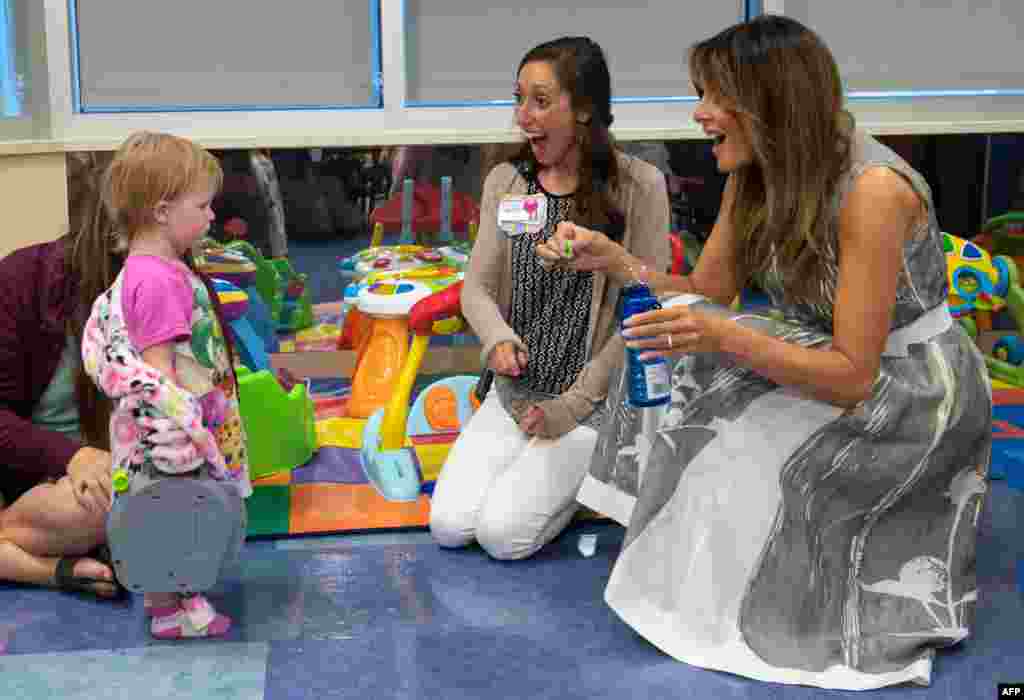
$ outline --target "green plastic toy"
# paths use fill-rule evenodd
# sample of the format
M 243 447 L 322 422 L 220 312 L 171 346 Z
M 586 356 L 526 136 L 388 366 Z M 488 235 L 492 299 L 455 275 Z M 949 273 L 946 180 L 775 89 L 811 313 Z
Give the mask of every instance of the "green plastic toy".
M 251 478 L 257 479 L 293 469 L 309 461 L 315 450 L 316 438 L 313 402 L 304 384 L 296 384 L 287 394 L 272 373 L 266 370 L 253 373 L 243 366 L 236 368 L 239 387 L 241 415 L 246 434 Z
M 1004 255 L 1016 258 L 1024 258 L 1024 212 L 1012 211 L 989 219 L 982 228 L 981 233 L 991 236 L 991 244 L 987 247 L 992 255 Z
M 245 255 L 257 267 L 255 288 L 271 312 L 271 316 L 276 322 L 280 315 L 284 297 L 284 288 L 280 281 L 278 273 L 271 261 L 264 257 L 260 251 L 247 241 L 234 241 L 227 244 L 225 248 Z
M 278 288 L 283 295 L 280 313 L 277 319 L 280 328 L 292 331 L 299 331 L 314 325 L 315 319 L 312 308 L 310 292 L 306 283 L 308 279 L 307 275 L 296 272 L 287 258 L 275 258 L 270 261 L 278 276 Z
M 280 329 L 287 331 L 297 331 L 312 327 L 315 323 L 310 292 L 307 286 L 307 275 L 296 272 L 287 258 L 266 258 L 248 241 L 232 241 L 223 248 L 242 254 L 257 266 L 255 288 L 270 310 L 273 319 Z
M 130 483 L 130 478 L 128 472 L 124 469 L 119 468 L 113 472 L 113 486 L 116 493 L 124 493 L 129 489 Z

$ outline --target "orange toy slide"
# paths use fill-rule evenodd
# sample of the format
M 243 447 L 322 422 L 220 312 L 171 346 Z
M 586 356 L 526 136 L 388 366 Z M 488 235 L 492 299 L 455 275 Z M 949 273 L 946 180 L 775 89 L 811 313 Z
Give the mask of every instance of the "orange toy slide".
M 405 363 L 409 345 L 407 318 L 376 318 L 371 328 L 369 339 L 359 353 L 352 383 L 352 391 L 347 407 L 347 416 L 354 418 L 368 418 L 377 410 L 384 407 L 393 392 L 398 375 Z

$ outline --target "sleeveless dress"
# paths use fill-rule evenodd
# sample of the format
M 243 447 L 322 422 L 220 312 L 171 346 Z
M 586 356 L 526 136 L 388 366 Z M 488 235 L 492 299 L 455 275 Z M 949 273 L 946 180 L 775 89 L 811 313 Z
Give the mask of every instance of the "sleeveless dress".
M 717 355 L 693 353 L 674 362 L 672 403 L 660 409 L 640 411 L 627 406 L 624 375 L 609 391 L 611 408 L 579 501 L 628 525 L 623 545 L 606 590 L 606 601 L 625 622 L 668 654 L 690 664 L 773 682 L 842 689 L 866 689 L 906 682 L 929 684 L 934 650 L 968 637 L 977 599 L 974 565 L 977 522 L 984 497 L 991 444 L 991 394 L 983 360 L 972 341 L 949 317 L 944 251 L 928 185 L 911 167 L 879 142 L 858 132 L 849 169 L 840 182 L 833 208 L 833 230 L 843 201 L 858 176 L 868 167 L 884 165 L 905 176 L 927 205 L 928 219 L 906 245 L 892 328 L 872 396 L 851 411 L 803 397 Z M 776 275 L 769 274 L 765 287 L 777 309 L 775 316 L 733 312 L 695 297 L 679 299 L 804 346 L 826 346 L 832 329 L 832 304 L 786 304 Z M 831 230 L 824 298 L 834 300 L 837 273 L 836 232 Z

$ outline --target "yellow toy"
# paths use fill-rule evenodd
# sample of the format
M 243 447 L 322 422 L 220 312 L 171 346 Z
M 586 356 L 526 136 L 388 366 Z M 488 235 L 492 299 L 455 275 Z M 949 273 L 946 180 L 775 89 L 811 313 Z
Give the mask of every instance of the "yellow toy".
M 972 337 L 976 338 L 979 332 L 992 330 L 992 314 L 1005 309 L 1011 314 L 1018 329 L 1024 328 L 1024 290 L 1020 287 L 1018 270 L 1013 258 L 1001 255 L 993 256 L 973 242 L 948 234 L 943 234 L 943 247 L 946 255 L 950 311 Z M 992 356 L 984 357 L 993 381 L 1024 388 L 1024 349 L 1017 336 L 1007 334 L 996 341 Z

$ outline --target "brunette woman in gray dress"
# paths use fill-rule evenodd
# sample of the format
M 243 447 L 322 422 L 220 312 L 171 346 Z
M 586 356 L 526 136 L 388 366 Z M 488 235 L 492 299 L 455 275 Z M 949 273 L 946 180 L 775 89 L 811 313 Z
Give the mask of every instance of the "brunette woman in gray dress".
M 649 270 L 601 234 L 567 223 L 537 250 L 544 259 L 579 270 L 601 270 L 620 280 L 641 279 L 663 295 L 682 294 L 662 310 L 635 317 L 626 335 L 631 345 L 672 359 L 674 392 L 667 410 L 640 412 L 626 405 L 622 379 L 608 397 L 615 416 L 604 425 L 580 500 L 629 525 L 605 598 L 628 624 L 669 654 L 687 663 L 775 682 L 859 690 L 904 682 L 929 683 L 934 650 L 967 637 L 975 614 L 975 531 L 986 486 L 991 440 L 991 397 L 982 357 L 948 312 L 944 245 L 928 186 L 906 162 L 852 125 L 833 56 L 814 33 L 789 18 L 767 16 L 733 27 L 693 47 L 690 73 L 701 99 L 694 118 L 713 139 L 718 167 L 729 176 L 717 222 L 693 274 L 681 278 Z M 758 276 L 784 319 L 728 311 L 728 305 L 751 277 Z

